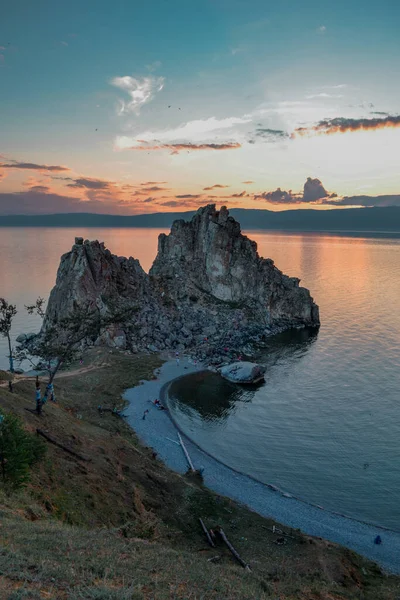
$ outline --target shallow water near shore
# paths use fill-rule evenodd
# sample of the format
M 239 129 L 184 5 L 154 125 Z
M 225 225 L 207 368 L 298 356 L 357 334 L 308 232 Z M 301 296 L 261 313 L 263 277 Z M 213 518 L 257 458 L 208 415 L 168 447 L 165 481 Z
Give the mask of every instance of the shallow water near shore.
M 289 333 L 270 340 L 262 358 L 267 364 L 266 384 L 255 390 L 239 388 L 216 379 L 211 375 L 195 383 L 191 381 L 185 383 L 186 396 L 176 391 L 179 400 L 174 411 L 177 420 L 193 439 L 226 463 L 263 481 L 270 482 L 305 499 L 368 521 L 400 529 L 400 312 L 397 305 L 400 292 L 400 239 L 338 237 L 322 234 L 289 234 L 249 231 L 248 236 L 257 241 L 260 255 L 273 258 L 280 269 L 289 275 L 299 277 L 320 306 L 322 327 L 316 336 L 304 331 Z M 3 228 L 0 237 L 0 295 L 17 304 L 19 311 L 13 337 L 22 331 L 36 331 L 41 323 L 24 312 L 24 304 L 30 304 L 40 295 L 47 298 L 54 283 L 61 254 L 70 250 L 75 235 L 103 240 L 113 253 L 137 257 L 147 271 L 156 255 L 158 230 L 134 229 L 13 229 Z M 7 368 L 5 340 L 0 339 L 0 368 Z
M 291 332 L 272 338 L 258 358 L 267 365 L 265 384 L 254 389 L 234 385 L 211 373 L 197 374 L 177 381 L 170 387 L 170 402 L 174 417 L 184 432 L 204 449 L 228 465 L 265 483 L 271 483 L 300 498 L 369 522 L 400 530 L 400 314 L 398 308 L 400 289 L 400 247 L 397 242 L 346 240 L 335 241 L 308 239 L 280 239 L 270 240 L 269 253 L 285 272 L 299 275 L 320 306 L 322 327 L 317 334 L 303 330 Z

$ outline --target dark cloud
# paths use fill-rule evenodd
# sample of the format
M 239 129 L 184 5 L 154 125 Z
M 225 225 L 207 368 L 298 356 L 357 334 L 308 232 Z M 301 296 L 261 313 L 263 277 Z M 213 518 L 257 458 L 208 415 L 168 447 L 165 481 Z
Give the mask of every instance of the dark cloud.
M 338 117 L 339 118 L 327 119 L 320 121 L 316 125 L 309 127 L 303 127 L 297 128 L 292 136 L 301 135 L 299 136 L 307 135 L 314 132 L 316 133 L 325 134 L 343 133 L 348 131 L 369 130 L 377 130 L 385 128 L 393 128 L 400 127 L 400 115 L 389 115 L 385 117 L 366 118 L 355 119 Z
M 372 114 L 384 116 L 389 116 L 389 113 L 380 111 L 371 111 L 370 115 L 371 114 Z
M 43 165 L 32 163 L 28 163 L 16 161 L 13 160 L 7 163 L 0 163 L 0 167 L 10 169 L 32 170 L 45 171 L 59 172 L 70 171 L 70 169 L 66 167 L 57 165 Z
M 109 189 L 111 182 L 106 181 L 92 178 L 87 178 L 81 177 L 83 178 L 69 179 L 74 182 L 66 185 L 68 187 L 82 189 L 91 189 L 100 190 Z
M 273 129 L 264 127 L 257 127 L 254 132 L 251 133 L 252 138 L 250 138 L 249 143 L 255 143 L 257 139 L 261 139 L 268 142 L 272 142 L 281 141 L 290 137 L 288 133 L 282 130 Z
M 51 189 L 47 186 L 41 185 L 34 185 L 29 188 L 30 191 L 35 192 L 48 193 L 50 190 Z
M 246 191 L 242 191 L 241 193 L 235 193 L 230 196 L 228 196 L 226 197 L 239 198 L 249 196 Z
M 316 178 L 314 179 L 308 177 L 304 185 L 303 191 L 303 195 L 302 202 L 314 202 L 321 199 L 329 196 L 329 193 L 325 189 L 320 180 Z
M 231 186 L 227 185 L 215 184 L 212 186 L 211 186 L 203 188 L 203 190 L 207 191 L 219 188 L 223 189 L 224 188 L 228 188 Z
M 190 194 L 185 194 L 181 195 L 176 195 L 175 198 L 180 199 L 195 199 L 200 198 L 203 196 L 200 194 L 196 195 Z
M 270 203 L 279 204 L 291 204 L 310 203 L 318 204 L 325 203 L 321 200 L 336 197 L 336 194 L 332 194 L 326 191 L 320 179 L 308 177 L 303 188 L 303 193 L 282 190 L 279 188 L 273 191 L 264 192 L 253 197 L 256 199 L 263 199 Z
M 217 150 L 228 150 L 240 148 L 242 144 L 233 142 L 231 143 L 223 143 L 219 144 L 215 143 L 205 143 L 201 144 L 185 143 L 162 144 L 158 145 L 140 146 L 134 146 L 128 149 L 134 150 L 143 151 L 154 151 L 166 149 L 172 151 L 172 154 L 177 154 L 182 151 Z
M 159 185 L 167 184 L 167 182 L 165 181 L 158 182 L 156 181 L 148 181 L 150 182 L 146 182 L 139 184 L 142 186 Z
M 369 196 L 365 195 L 338 197 L 336 193 L 331 193 L 326 190 L 319 179 L 308 177 L 304 185 L 303 193 L 282 190 L 279 188 L 273 191 L 269 191 L 254 195 L 254 199 L 263 199 L 270 203 L 277 204 L 294 204 L 307 203 L 313 205 L 326 205 L 338 207 L 348 207 L 352 206 L 371 207 L 377 207 L 400 206 L 400 195 L 391 195 Z
M 400 194 L 398 195 L 393 195 L 369 196 L 364 195 L 339 198 L 340 199 L 335 200 L 331 198 L 324 199 L 322 203 L 325 204 L 338 207 L 345 206 L 379 207 L 400 206 Z
M 281 190 L 281 188 L 277 188 L 276 190 L 261 193 L 254 196 L 254 199 L 263 199 L 270 203 L 277 204 L 297 204 L 301 202 L 301 195 L 293 194 L 291 190 L 287 191 Z
M 171 200 L 161 203 L 161 206 L 172 207 L 181 207 L 182 205 L 182 203 L 176 200 Z
M 141 188 L 140 193 L 147 192 L 163 191 L 167 191 L 167 188 L 156 186 L 152 186 L 150 187 L 145 187 Z

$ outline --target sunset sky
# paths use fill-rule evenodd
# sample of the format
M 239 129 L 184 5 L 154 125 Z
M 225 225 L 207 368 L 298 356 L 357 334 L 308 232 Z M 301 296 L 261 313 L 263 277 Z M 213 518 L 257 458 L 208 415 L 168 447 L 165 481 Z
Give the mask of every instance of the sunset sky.
M 230 206 L 280 210 L 309 207 L 400 205 L 400 96 L 399 59 L 400 1 L 340 0 L 333 2 L 286 0 L 272 3 L 261 0 L 151 0 L 146 2 L 93 0 L 61 2 L 54 0 L 14 0 L 1 10 L 0 31 L 0 214 L 83 212 L 125 214 L 192 209 L 211 202 Z

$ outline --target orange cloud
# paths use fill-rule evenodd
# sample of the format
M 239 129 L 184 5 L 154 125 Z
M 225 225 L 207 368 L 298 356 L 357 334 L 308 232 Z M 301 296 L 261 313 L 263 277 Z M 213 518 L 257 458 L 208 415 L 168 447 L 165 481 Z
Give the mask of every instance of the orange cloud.
M 396 116 L 389 115 L 383 118 L 363 118 L 357 119 L 337 117 L 337 118 L 323 120 L 311 127 L 300 127 L 295 130 L 291 137 L 302 136 L 308 135 L 312 133 L 323 134 L 343 133 L 348 131 L 371 130 L 377 130 L 387 128 L 395 128 L 400 127 L 400 115 Z

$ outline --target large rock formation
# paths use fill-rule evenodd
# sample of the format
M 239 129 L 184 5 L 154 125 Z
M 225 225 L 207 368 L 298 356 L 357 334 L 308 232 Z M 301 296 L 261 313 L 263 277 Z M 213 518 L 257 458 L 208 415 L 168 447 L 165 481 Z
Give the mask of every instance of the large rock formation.
M 225 207 L 218 212 L 213 204 L 198 210 L 190 222 L 175 221 L 168 236 L 164 234 L 159 235 L 158 253 L 148 276 L 143 270 L 137 260 L 118 257 L 110 253 L 102 243 L 77 240 L 71 251 L 62 257 L 56 284 L 51 293 L 44 324 L 56 321 L 73 311 L 75 307 L 89 304 L 98 307 L 103 314 L 116 304 L 133 310 L 128 323 L 111 328 L 96 342 L 136 350 L 140 349 L 161 350 L 168 348 L 188 349 L 197 356 L 218 362 L 224 353 L 233 356 L 238 353 L 251 354 L 251 344 L 256 344 L 269 335 L 289 328 L 319 325 L 318 308 L 307 289 L 299 287 L 299 280 L 285 275 L 275 267 L 272 260 L 258 257 L 257 244 L 241 234 L 239 224 L 231 217 Z

